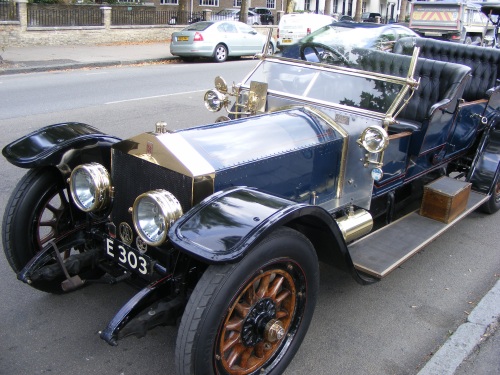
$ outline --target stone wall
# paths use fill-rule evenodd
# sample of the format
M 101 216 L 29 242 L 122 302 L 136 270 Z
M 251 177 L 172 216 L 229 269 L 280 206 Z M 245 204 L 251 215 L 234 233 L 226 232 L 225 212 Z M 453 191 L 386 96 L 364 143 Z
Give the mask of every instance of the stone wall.
M 30 28 L 25 31 L 21 31 L 20 25 L 4 25 L 0 24 L 0 41 L 6 44 L 5 46 L 17 47 L 51 45 L 91 45 L 108 44 L 131 43 L 154 42 L 164 42 L 169 41 L 172 33 L 183 27 L 168 26 L 124 27 L 112 27 L 108 29 L 104 27 L 79 27 L 57 28 Z

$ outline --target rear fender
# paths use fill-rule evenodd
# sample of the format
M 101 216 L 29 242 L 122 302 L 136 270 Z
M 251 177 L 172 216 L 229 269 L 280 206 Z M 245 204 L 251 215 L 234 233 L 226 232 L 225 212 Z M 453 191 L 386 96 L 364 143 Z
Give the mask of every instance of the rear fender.
M 206 263 L 213 264 L 239 261 L 248 253 L 264 238 L 276 228 L 280 226 L 289 226 L 299 231 L 308 237 L 319 252 L 319 236 L 313 236 L 312 233 L 320 233 L 327 241 L 321 241 L 321 247 L 327 259 L 341 259 L 342 267 L 346 266 L 358 282 L 364 283 L 371 282 L 358 274 L 355 270 L 345 242 L 338 226 L 333 217 L 321 207 L 297 203 L 253 189 L 244 187 L 236 187 L 221 191 L 204 200 L 188 212 L 172 226 L 169 232 L 169 238 L 174 247 Z
M 83 123 L 70 122 L 50 125 L 35 131 L 5 146 L 1 154 L 12 164 L 21 168 L 30 168 L 50 166 L 55 166 L 60 170 L 64 177 L 68 177 L 74 167 L 82 163 L 97 162 L 102 164 L 109 169 L 110 165 L 110 147 L 121 139 L 103 133 L 91 126 Z

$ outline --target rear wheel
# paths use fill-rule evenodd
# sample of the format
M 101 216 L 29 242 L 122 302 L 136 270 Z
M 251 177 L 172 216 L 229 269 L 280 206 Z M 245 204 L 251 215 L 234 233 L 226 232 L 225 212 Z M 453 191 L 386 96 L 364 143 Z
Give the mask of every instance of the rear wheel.
M 177 371 L 179 375 L 194 374 L 246 375 L 253 374 L 281 374 L 292 359 L 303 339 L 313 315 L 319 284 L 318 262 L 314 248 L 305 236 L 289 228 L 280 228 L 269 236 L 237 264 L 213 265 L 207 269 L 195 288 L 186 307 L 179 329 L 176 350 Z
M 497 174 L 494 184 L 492 194 L 488 201 L 481 206 L 482 211 L 483 211 L 489 214 L 492 214 L 500 210 L 500 174 Z
M 222 44 L 218 44 L 215 49 L 213 57 L 213 60 L 216 62 L 223 62 L 227 60 L 228 55 L 228 51 L 226 46 Z

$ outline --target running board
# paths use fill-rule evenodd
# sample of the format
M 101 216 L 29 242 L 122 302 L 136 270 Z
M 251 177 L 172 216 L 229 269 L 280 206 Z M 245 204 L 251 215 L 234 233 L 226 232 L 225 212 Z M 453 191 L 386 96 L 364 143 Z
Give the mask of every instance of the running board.
M 477 208 L 490 198 L 486 195 L 471 191 L 468 200 L 466 208 L 458 217 L 448 224 L 422 216 L 416 211 L 356 241 L 349 246 L 349 252 L 353 261 L 355 268 L 363 272 L 378 278 L 382 278 L 399 266 L 445 231 Z

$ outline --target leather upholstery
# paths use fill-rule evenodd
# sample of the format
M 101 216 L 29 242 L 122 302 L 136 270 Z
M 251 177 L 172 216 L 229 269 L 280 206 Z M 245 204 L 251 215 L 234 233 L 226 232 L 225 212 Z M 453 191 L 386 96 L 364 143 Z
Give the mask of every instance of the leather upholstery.
M 413 46 L 416 45 L 420 47 L 420 57 L 437 60 L 445 62 L 451 62 L 465 65 L 470 67 L 472 78 L 465 87 L 463 99 L 467 101 L 472 101 L 487 98 L 486 94 L 487 90 L 496 86 L 500 77 L 500 50 L 492 48 L 479 47 L 443 41 L 427 38 L 402 38 L 396 42 L 393 51 L 394 53 L 411 55 L 413 51 Z
M 408 130 L 417 130 L 421 125 L 421 123 L 429 119 L 437 107 L 451 102 L 456 101 L 462 97 L 462 93 L 469 76 L 470 68 L 462 65 L 426 59 L 419 58 L 415 70 L 415 78 L 420 80 L 419 88 L 415 92 L 408 104 L 398 116 L 398 120 L 406 121 L 408 126 Z M 412 57 L 373 50 L 360 55 L 362 56 L 357 62 L 363 69 L 379 73 L 401 76 L 405 76 Z

